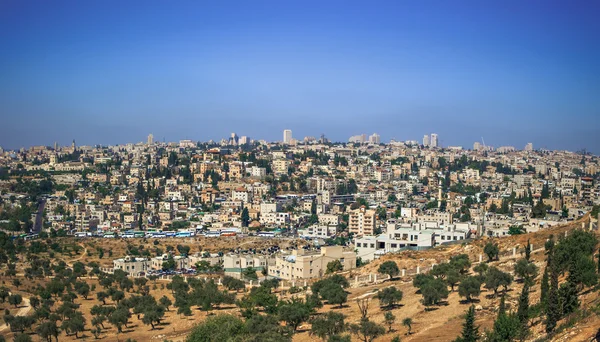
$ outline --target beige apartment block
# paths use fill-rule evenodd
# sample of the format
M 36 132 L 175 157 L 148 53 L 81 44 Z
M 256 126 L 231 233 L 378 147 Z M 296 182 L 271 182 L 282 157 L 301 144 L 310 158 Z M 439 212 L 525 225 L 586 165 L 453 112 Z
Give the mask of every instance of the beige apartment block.
M 373 235 L 376 227 L 376 211 L 367 209 L 363 206 L 357 209 L 350 212 L 349 217 L 349 231 L 357 236 L 369 235 Z
M 337 260 L 341 262 L 344 270 L 349 270 L 356 267 L 356 253 L 352 250 L 344 250 L 342 246 L 330 246 L 326 247 L 322 247 L 320 251 L 293 250 L 291 254 L 281 254 L 276 257 L 275 265 L 269 267 L 268 272 L 269 276 L 275 277 L 286 280 L 316 278 L 321 277 L 325 274 L 328 263 Z

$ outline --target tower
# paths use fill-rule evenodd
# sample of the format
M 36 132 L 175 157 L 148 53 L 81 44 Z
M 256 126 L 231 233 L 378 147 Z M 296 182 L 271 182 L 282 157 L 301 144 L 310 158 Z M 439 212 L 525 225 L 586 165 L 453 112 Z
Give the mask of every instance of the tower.
M 438 144 L 438 135 L 432 132 L 430 142 L 431 147 L 439 147 Z
M 424 135 L 423 140 L 423 146 L 428 147 L 430 144 L 430 140 L 428 135 Z
M 283 132 L 283 143 L 286 144 L 290 144 L 292 140 L 292 130 L 288 129 L 285 129 Z
M 72 145 L 72 151 L 75 152 L 76 150 L 76 144 L 74 139 L 73 138 Z
M 153 143 L 153 134 L 149 134 L 147 138 L 147 145 L 152 145 Z

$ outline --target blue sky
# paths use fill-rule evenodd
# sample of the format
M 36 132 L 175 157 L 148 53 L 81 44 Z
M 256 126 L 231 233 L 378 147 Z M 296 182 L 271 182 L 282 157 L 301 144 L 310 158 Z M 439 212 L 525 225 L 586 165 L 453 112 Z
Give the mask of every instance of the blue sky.
M 292 129 L 295 137 L 326 135 L 333 140 L 344 141 L 352 134 L 379 132 L 385 142 L 392 138 L 421 140 L 424 134 L 438 132 L 442 144 L 470 147 L 483 136 L 487 144 L 523 146 L 530 141 L 537 147 L 577 150 L 584 148 L 600 154 L 600 19 L 600 1 L 280 1 L 29 1 L 5 0 L 0 3 L 0 146 L 7 148 L 44 144 L 68 144 L 73 138 L 80 144 L 110 144 L 143 141 L 149 132 L 160 140 L 174 141 L 187 138 L 198 140 L 219 139 L 232 133 L 279 141 L 284 128 Z

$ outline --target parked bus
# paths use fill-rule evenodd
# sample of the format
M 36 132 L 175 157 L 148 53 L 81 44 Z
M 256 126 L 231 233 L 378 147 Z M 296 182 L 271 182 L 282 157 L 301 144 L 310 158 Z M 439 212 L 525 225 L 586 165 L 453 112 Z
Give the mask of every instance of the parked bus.
M 77 237 L 81 238 L 86 237 L 90 237 L 91 235 L 91 233 L 89 232 L 75 232 L 74 236 Z
M 135 238 L 143 238 L 145 237 L 145 233 L 142 231 L 136 231 L 133 233 Z
M 172 231 L 166 231 L 168 232 L 164 232 L 166 237 L 174 237 L 176 236 L 176 232 Z
M 103 238 L 116 238 L 116 234 L 113 232 L 106 232 L 105 234 L 104 232 Z
M 221 236 L 221 232 L 219 231 L 206 231 L 205 233 L 204 231 L 204 236 L 207 237 L 219 237 Z
M 177 232 L 175 236 L 175 237 L 179 238 L 190 237 L 192 236 L 192 233 L 188 231 L 180 231 L 182 232 Z
M 257 233 L 257 236 L 262 237 L 274 237 L 276 233 L 272 232 L 261 231 Z

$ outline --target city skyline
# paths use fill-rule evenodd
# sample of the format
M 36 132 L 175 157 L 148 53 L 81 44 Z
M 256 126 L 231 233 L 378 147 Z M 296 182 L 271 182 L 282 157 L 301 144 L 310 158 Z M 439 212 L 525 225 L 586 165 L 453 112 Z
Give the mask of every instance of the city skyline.
M 10 2 L 0 5 L 0 29 L 11 34 L 0 37 L 0 71 L 4 76 L 0 81 L 0 146 L 9 149 L 58 142 L 64 146 L 73 138 L 82 144 L 120 144 L 140 140 L 152 131 L 156 140 L 218 140 L 234 131 L 270 141 L 281 140 L 281 129 L 290 128 L 296 137 L 327 135 L 333 141 L 345 141 L 355 132 L 378 132 L 382 140 L 422 140 L 424 132 L 438 132 L 441 144 L 468 147 L 483 137 L 488 145 L 521 147 L 530 142 L 539 148 L 600 151 L 599 128 L 593 123 L 600 111 L 600 46 L 600 24 L 596 19 L 600 4 L 519 2 L 485 3 L 473 1 L 451 4 L 441 1 L 413 4 L 382 1 L 377 7 L 359 2 L 301 2 L 283 4 L 275 1 L 237 2 L 228 5 L 181 2 L 176 6 L 156 4 L 141 7 L 134 1 L 116 6 L 107 3 L 62 1 L 52 4 L 36 2 Z

